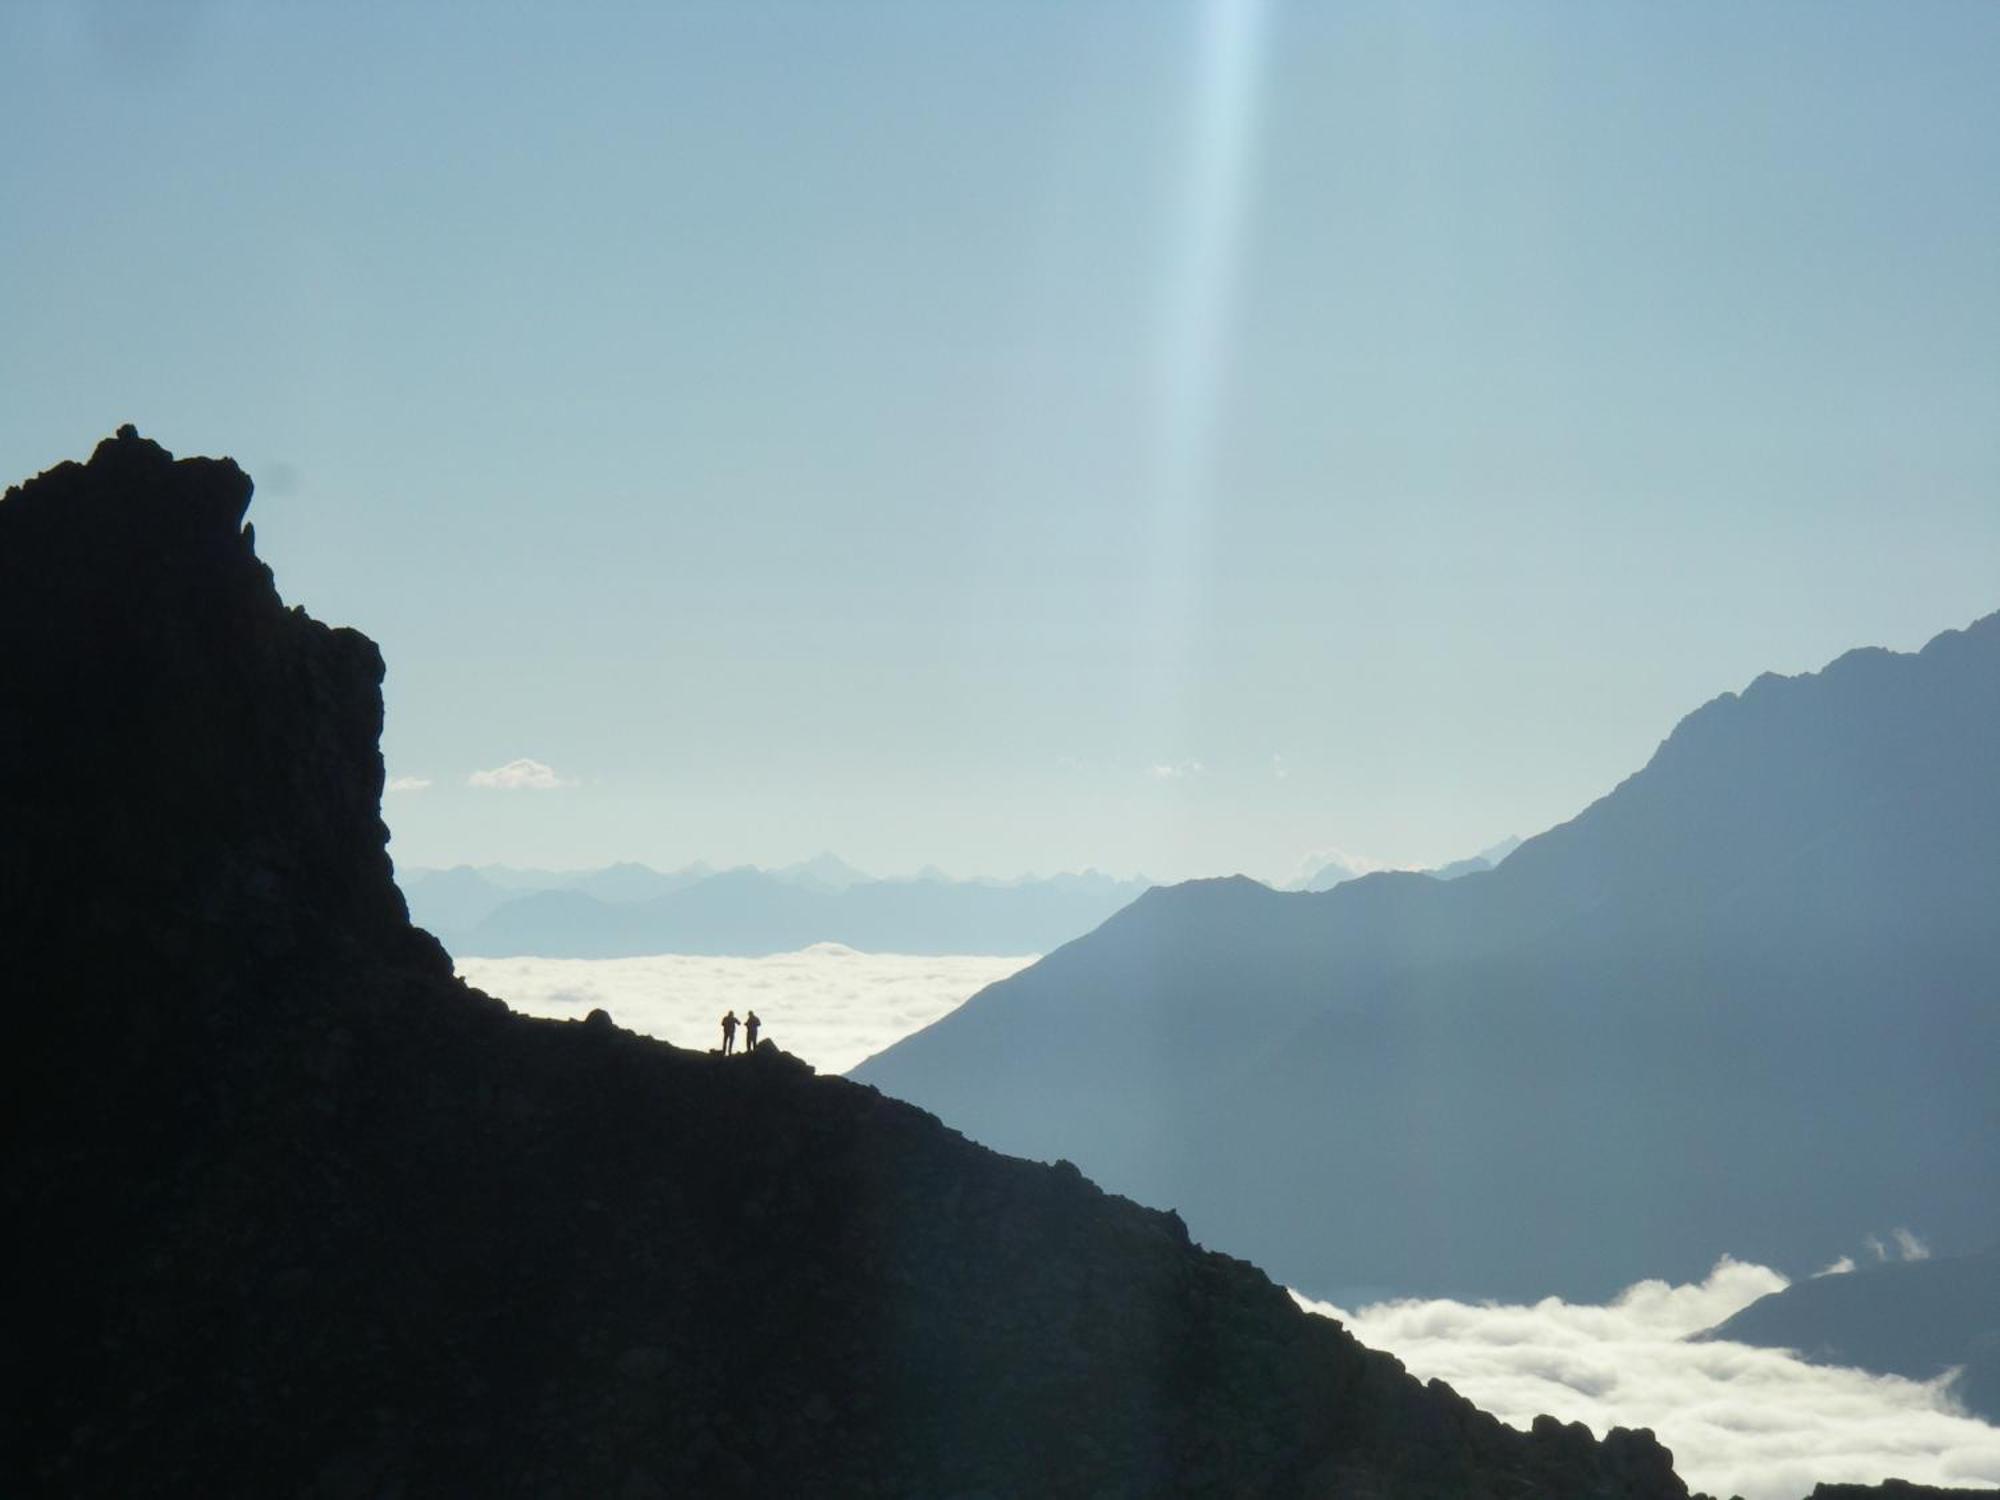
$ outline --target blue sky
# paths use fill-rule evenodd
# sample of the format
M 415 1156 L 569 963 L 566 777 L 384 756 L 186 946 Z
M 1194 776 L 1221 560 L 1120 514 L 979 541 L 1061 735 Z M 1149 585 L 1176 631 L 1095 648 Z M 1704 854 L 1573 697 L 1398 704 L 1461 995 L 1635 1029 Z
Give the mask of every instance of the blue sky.
M 1682 712 L 1767 670 L 1804 671 L 1860 643 L 1908 649 L 2000 602 L 2000 8 L 1989 4 L 1149 4 L 277 5 L 16 2 L 0 9 L 11 123 L 0 152 L 0 470 L 10 482 L 74 455 L 127 419 L 177 452 L 232 453 L 260 480 L 252 519 L 288 600 L 374 635 L 388 655 L 389 772 L 431 783 L 387 801 L 403 862 L 786 861 L 828 846 L 871 868 L 1289 874 L 1314 849 L 1429 863 L 1564 819 L 1641 763 Z M 471 787 L 468 777 L 522 758 L 554 768 L 545 789 Z

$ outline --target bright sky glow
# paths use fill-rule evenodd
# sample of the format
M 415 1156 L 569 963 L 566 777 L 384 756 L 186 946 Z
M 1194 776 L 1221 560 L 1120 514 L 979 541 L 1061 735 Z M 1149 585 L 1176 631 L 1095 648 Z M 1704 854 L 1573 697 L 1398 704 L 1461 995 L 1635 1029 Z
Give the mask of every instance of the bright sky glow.
M 177 452 L 236 454 L 260 481 L 252 518 L 288 599 L 376 636 L 388 657 L 388 811 L 402 864 L 787 863 L 828 847 L 870 869 L 1292 874 L 1307 850 L 1337 847 L 1385 864 L 1435 864 L 1566 818 L 1638 765 L 1684 711 L 1766 670 L 1805 671 L 1860 643 L 1905 649 L 2000 606 L 2000 8 L 1972 4 L 1288 3 L 1284 0 L 1109 0 L 1071 5 L 855 3 L 275 6 L 248 0 L 20 0 L 0 8 L 11 122 L 0 164 L 0 472 L 8 483 L 75 456 L 127 419 Z

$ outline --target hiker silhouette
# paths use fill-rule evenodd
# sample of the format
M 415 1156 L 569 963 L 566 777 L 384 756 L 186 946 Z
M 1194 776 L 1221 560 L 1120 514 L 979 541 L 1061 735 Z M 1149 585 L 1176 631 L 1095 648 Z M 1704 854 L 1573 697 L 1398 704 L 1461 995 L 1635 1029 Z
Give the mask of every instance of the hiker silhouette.
M 722 1019 L 721 1024 L 723 1035 L 723 1055 L 729 1055 L 734 1049 L 736 1032 L 739 1022 L 732 1008 Z
M 751 1052 L 755 1050 L 758 1040 L 758 1034 L 761 1024 L 759 1017 L 753 1010 L 746 1013 L 743 1023 L 745 1030 L 745 1052 Z

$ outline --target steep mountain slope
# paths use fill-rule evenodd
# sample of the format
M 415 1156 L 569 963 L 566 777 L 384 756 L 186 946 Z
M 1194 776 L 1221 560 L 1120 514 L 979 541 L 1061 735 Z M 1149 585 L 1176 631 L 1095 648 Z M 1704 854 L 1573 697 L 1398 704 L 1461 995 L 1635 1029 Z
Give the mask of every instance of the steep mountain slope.
M 1968 1411 L 2000 1423 L 2000 1246 L 1975 1255 L 1890 1264 L 1802 1281 L 1759 1300 L 1700 1337 L 1791 1349 L 1811 1360 L 1928 1380 L 1953 1367 L 1961 1372 L 1952 1387 Z
M 1177 1220 L 1104 1195 L 1073 1171 L 998 1158 L 870 1089 L 813 1077 L 775 1051 L 726 1061 L 629 1036 L 607 1022 L 527 1022 L 452 980 L 443 951 L 406 922 L 379 821 L 382 661 L 369 641 L 284 609 L 240 522 L 251 488 L 234 464 L 173 460 L 126 428 L 85 465 L 64 465 L 0 498 L 0 924 L 11 977 L 0 1201 L 17 1256 L 0 1296 L 0 1491 L 11 1496 L 774 1495 L 1682 1496 L 1666 1454 L 1644 1434 L 1508 1429 L 1309 1316 L 1250 1266 L 1193 1248 Z
M 1470 1295 L 1598 1297 L 1644 1275 L 1696 1276 L 1724 1250 L 1804 1271 L 1894 1224 L 1967 1248 L 2000 1236 L 2000 1114 L 1990 1072 L 2000 1034 L 2000 793 L 2000 615 L 1906 655 L 1857 650 L 1813 676 L 1764 678 L 1689 715 L 1642 770 L 1570 822 L 1522 844 L 1495 869 L 1450 881 L 1377 874 L 1319 894 L 1278 894 L 1246 881 L 1203 882 L 1151 893 L 1111 921 L 866 1064 L 853 1075 L 934 1110 L 981 1141 L 1032 1156 L 1066 1155 L 1121 1192 L 1184 1212 L 1198 1233 L 1244 1250 L 1290 1282 L 1340 1298 L 1384 1290 Z

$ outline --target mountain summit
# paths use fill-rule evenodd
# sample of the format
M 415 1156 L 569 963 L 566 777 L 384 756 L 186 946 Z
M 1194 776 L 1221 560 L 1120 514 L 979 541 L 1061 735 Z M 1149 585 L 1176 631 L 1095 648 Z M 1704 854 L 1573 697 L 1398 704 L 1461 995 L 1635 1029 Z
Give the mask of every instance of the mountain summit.
M 1599 1299 L 1644 1276 L 1695 1279 L 1725 1251 L 1803 1272 L 1898 1224 L 1966 1250 L 2000 1236 L 2000 1132 L 1995 1127 L 1992 1059 L 2000 1053 L 2000 614 L 1905 654 L 1860 649 L 1804 677 L 1767 676 L 1688 715 L 1643 769 L 1569 822 L 1523 843 L 1492 870 L 1458 881 L 1376 873 L 1319 894 L 1280 894 L 1240 879 L 1154 890 L 1092 934 L 995 986 L 854 1072 L 1005 1151 L 1071 1158 L 1120 1192 L 1184 1212 L 1197 1233 L 1244 1251 L 1291 1283 L 1343 1301 L 1382 1292 Z
M 530 1022 L 453 980 L 443 951 L 408 924 L 383 851 L 380 657 L 367 639 L 284 607 L 242 521 L 251 485 L 232 463 L 174 459 L 127 427 L 83 465 L 65 464 L 0 498 L 0 928 L 9 958 L 8 1126 L 0 1152 L 0 1200 L 17 1252 L 0 1304 L 7 1362 L 0 1416 L 0 1491 L 12 1496 L 379 1496 L 1210 1495 L 1561 1496 L 1668 1500 L 1686 1493 L 1650 1436 L 1541 1423 L 1521 1434 L 1306 1314 L 1253 1267 L 1192 1246 L 1178 1220 L 1105 1195 L 1074 1171 L 999 1158 L 871 1089 L 820 1078 L 767 1046 L 745 1059 L 688 1053 L 622 1032 L 601 1012 L 579 1023 Z

